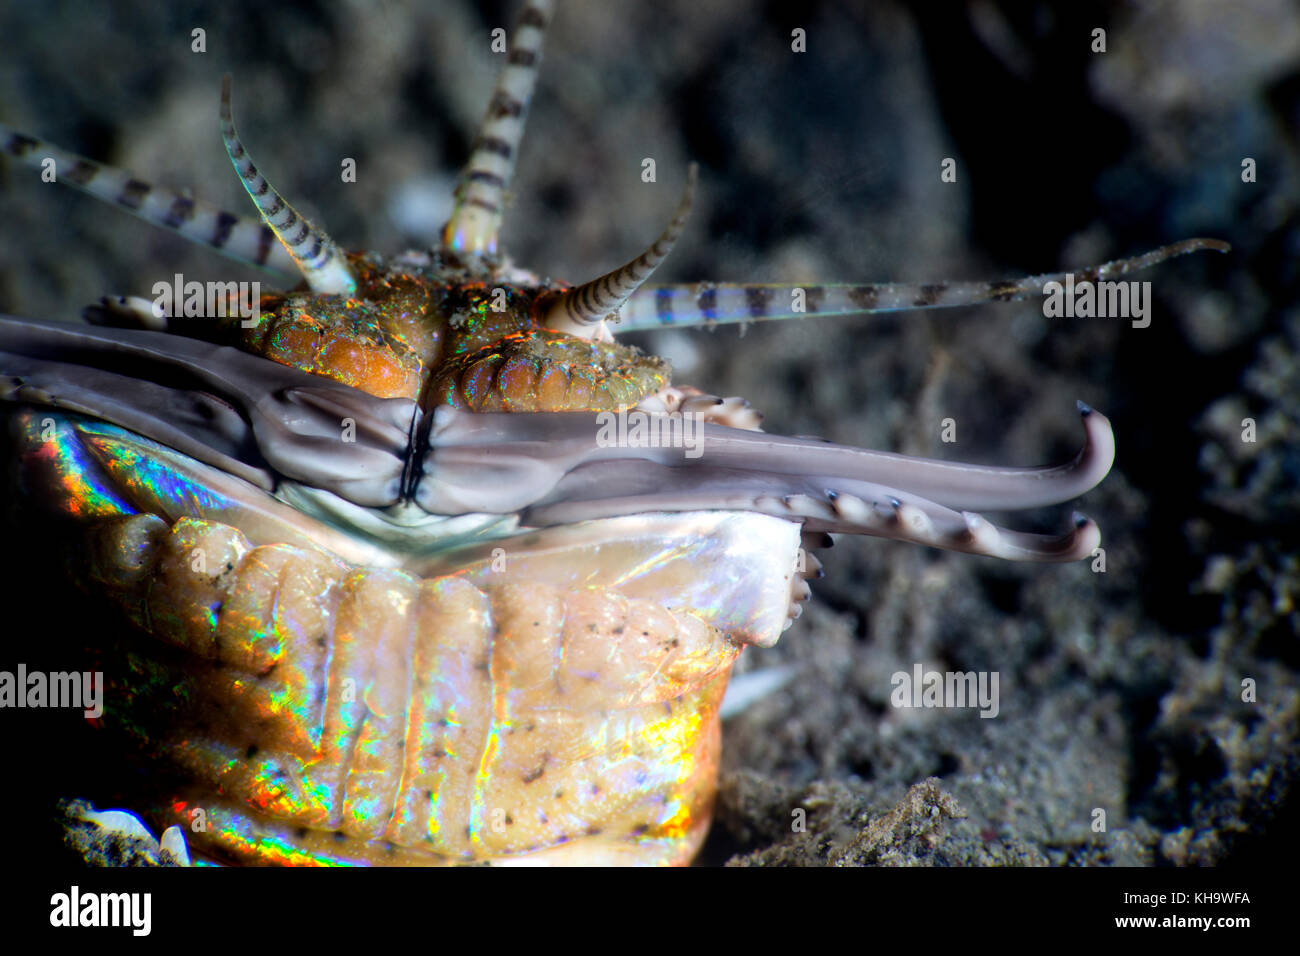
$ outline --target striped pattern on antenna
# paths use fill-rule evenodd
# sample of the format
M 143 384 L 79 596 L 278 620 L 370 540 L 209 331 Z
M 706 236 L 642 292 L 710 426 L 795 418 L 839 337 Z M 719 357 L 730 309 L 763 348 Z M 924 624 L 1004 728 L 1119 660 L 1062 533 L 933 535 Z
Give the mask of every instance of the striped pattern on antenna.
M 514 171 L 518 149 L 524 132 L 529 104 L 535 88 L 546 28 L 553 15 L 553 0 L 529 0 L 520 13 L 510 40 L 507 63 L 499 75 L 495 91 L 456 189 L 456 202 L 450 219 L 443 230 L 442 245 L 448 249 L 473 255 L 494 254 L 497 250 L 506 192 Z
M 813 315 L 848 315 L 976 305 L 989 302 L 1022 300 L 1041 293 L 1048 282 L 1065 282 L 1067 273 L 1050 273 L 1013 280 L 944 282 L 920 284 L 902 283 L 868 284 L 740 284 L 706 283 L 642 287 L 635 291 L 621 308 L 617 332 L 803 318 Z M 1165 260 L 1200 250 L 1229 251 L 1229 245 L 1216 239 L 1194 238 L 1174 243 L 1135 257 L 1081 269 L 1072 274 L 1076 282 L 1108 280 L 1139 271 Z
M 52 160 L 56 181 L 73 186 L 101 200 L 117 205 L 147 222 L 174 232 L 191 241 L 208 246 L 239 262 L 290 275 L 298 274 L 298 269 L 289 253 L 276 241 L 273 231 L 259 219 L 235 215 L 183 192 L 150 184 L 136 178 L 126 171 L 94 162 L 0 123 L 0 151 L 26 165 L 44 171 L 46 160 Z
M 329 236 L 300 215 L 262 176 L 239 140 L 234 126 L 232 108 L 232 77 L 227 73 L 223 78 L 220 113 L 222 133 L 227 151 L 246 190 L 258 208 L 264 221 L 283 245 L 312 290 L 317 293 L 350 295 L 355 291 L 356 283 L 343 255 Z

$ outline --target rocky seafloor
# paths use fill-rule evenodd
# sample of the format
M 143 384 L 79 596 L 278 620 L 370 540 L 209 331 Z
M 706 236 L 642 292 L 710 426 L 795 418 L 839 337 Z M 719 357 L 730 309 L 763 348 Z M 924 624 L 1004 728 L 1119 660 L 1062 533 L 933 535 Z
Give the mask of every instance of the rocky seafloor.
M 1151 269 L 1152 323 L 1145 329 L 1117 319 L 1046 319 L 1037 301 L 958 310 L 638 336 L 636 342 L 673 360 L 680 381 L 753 400 L 771 430 L 926 456 L 1022 466 L 1069 459 L 1082 439 L 1073 401 L 1083 399 L 1113 420 L 1119 451 L 1113 473 L 1076 505 L 1101 524 L 1107 565 L 1022 566 L 873 539 L 839 539 L 804 616 L 772 651 L 746 651 L 742 668 L 793 667 L 788 685 L 727 723 L 717 821 L 700 860 L 709 864 L 1248 864 L 1295 846 L 1300 630 L 1300 10 L 1282 0 L 1066 4 L 807 3 L 798 10 L 751 2 L 588 3 L 563 3 L 551 36 L 503 241 L 516 260 L 540 273 L 585 280 L 637 254 L 668 221 L 688 161 L 701 162 L 700 195 L 691 228 L 659 276 L 665 281 L 922 281 L 1002 278 L 1088 265 L 1200 234 L 1232 242 L 1230 255 L 1203 253 Z M 346 246 L 393 251 L 433 237 L 495 74 L 487 31 L 511 23 L 512 3 L 325 3 L 278 10 L 248 4 L 8 5 L 0 14 L 0 120 L 240 211 L 247 203 L 222 151 L 216 117 L 220 74 L 233 70 L 241 135 L 274 183 Z M 0 312 L 69 319 L 106 292 L 137 292 L 176 272 L 257 278 L 113 210 L 0 165 Z M 938 670 L 999 672 L 1002 700 L 995 720 L 969 710 L 892 708 L 890 675 L 919 663 Z M 1010 524 L 1047 533 L 1066 527 L 1068 508 L 1015 517 Z M 339 183 L 339 158 L 357 159 L 357 183 Z M 659 183 L 641 183 L 644 158 L 656 159 Z M 207 30 L 207 53 L 191 52 L 192 28 Z M 956 159 L 957 182 L 940 182 L 943 158 Z M 793 29 L 807 30 L 807 53 L 791 52 Z M 957 443 L 940 441 L 941 420 L 956 421 Z M 1094 28 L 1106 30 L 1106 53 L 1092 52 Z M 1256 182 L 1242 182 L 1244 159 L 1255 160 Z M 1253 419 L 1256 441 L 1242 442 L 1243 419 Z

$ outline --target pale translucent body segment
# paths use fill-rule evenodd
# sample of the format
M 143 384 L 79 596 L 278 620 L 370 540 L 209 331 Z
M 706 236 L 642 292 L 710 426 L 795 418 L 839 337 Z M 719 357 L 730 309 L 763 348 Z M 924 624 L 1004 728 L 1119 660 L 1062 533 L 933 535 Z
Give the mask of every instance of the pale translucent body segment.
M 298 823 L 279 820 L 251 812 L 246 805 L 216 796 L 206 788 L 192 787 L 179 791 L 168 805 L 158 810 L 160 819 L 187 828 L 187 837 L 194 852 L 220 863 L 234 862 L 272 866 L 435 866 L 445 861 L 422 850 L 405 847 L 388 842 L 359 840 L 339 830 L 305 828 Z M 192 818 L 199 813 L 206 829 L 201 832 L 191 832 Z
M 187 717 L 198 726 L 184 726 L 172 757 L 198 780 L 210 780 L 211 791 L 237 796 L 254 812 L 303 826 L 336 829 L 362 841 L 378 837 L 392 811 L 401 777 L 410 667 L 411 616 L 406 611 L 416 586 L 409 576 L 385 570 L 338 573 L 329 581 L 328 569 L 310 567 L 315 555 L 292 555 L 280 569 L 280 585 L 262 592 L 263 613 L 242 618 L 254 636 L 264 633 L 267 620 L 274 620 L 286 641 L 273 675 L 258 678 L 233 668 L 207 675 L 186 672 L 183 683 L 195 702 Z M 314 615 L 311 592 L 322 585 L 332 593 L 336 582 L 338 594 L 325 593 Z M 231 632 L 239 631 L 239 616 L 231 614 Z M 305 558 L 309 566 L 294 568 L 294 558 Z
M 415 866 L 444 865 L 460 861 L 385 841 L 358 841 L 339 831 L 303 830 L 296 825 L 252 815 L 241 805 L 212 798 L 204 791 L 190 790 L 180 793 L 160 817 L 185 828 L 192 845 L 216 856 L 219 861 L 238 860 L 266 865 L 301 866 Z M 639 839 L 636 843 L 596 836 L 526 853 L 494 858 L 491 863 L 498 866 L 573 866 L 684 865 L 696 854 L 706 834 L 709 817 L 705 815 L 681 836 Z M 197 835 L 190 831 L 191 812 L 202 809 L 207 831 Z
M 559 722 L 538 721 L 533 713 L 539 702 L 549 700 L 555 708 L 566 706 L 556 671 L 562 660 L 561 636 L 564 619 L 562 599 L 554 589 L 532 583 L 505 584 L 491 591 L 495 627 L 490 659 L 492 722 L 484 743 L 469 817 L 470 835 L 477 856 L 485 856 L 554 842 L 561 832 L 544 839 L 537 835 L 547 824 L 546 807 L 539 805 L 536 813 L 522 810 L 514 799 L 516 788 L 543 774 L 554 753 L 580 732 L 586 715 L 579 709 L 564 711 Z M 517 767 L 521 750 L 528 766 Z M 526 741 L 521 745 L 514 740 L 521 734 Z
M 563 622 L 555 680 L 560 692 L 573 706 L 582 709 L 625 708 L 673 700 L 731 666 L 739 647 L 725 634 L 703 622 L 692 611 L 671 611 L 649 600 L 629 598 L 611 589 L 582 588 L 563 591 Z
M 233 120 L 231 98 L 232 78 L 227 74 L 223 79 L 220 113 L 223 137 L 227 151 L 248 194 L 258 208 L 265 223 L 269 226 L 313 291 L 327 294 L 350 295 L 356 290 L 356 282 L 342 253 L 326 233 L 306 220 L 273 188 L 251 160 L 237 135 Z
M 235 215 L 187 194 L 141 181 L 125 171 L 91 161 L 44 141 L 0 124 L 0 151 L 38 170 L 46 169 L 45 160 L 54 160 L 55 181 L 73 186 L 107 202 L 112 203 L 153 224 L 170 230 L 193 242 L 208 246 L 240 262 L 290 275 L 298 275 L 299 271 L 292 257 L 275 239 L 273 232 L 260 220 Z
M 252 674 L 230 684 L 231 695 L 218 705 L 228 709 L 220 725 L 256 728 L 255 734 L 232 740 L 232 745 L 256 745 L 266 758 L 282 753 L 284 765 L 296 774 L 317 755 L 321 740 L 324 677 L 329 656 L 328 647 L 341 594 L 342 565 L 323 556 L 281 545 L 259 547 L 248 554 L 220 612 L 218 630 L 223 659 Z M 290 805 L 310 803 L 303 794 L 293 794 Z M 268 779 L 266 772 L 250 773 L 248 781 Z
M 238 794 L 257 812 L 292 819 L 304 825 L 347 827 L 348 812 L 367 823 L 389 811 L 400 773 L 400 742 L 394 743 L 393 721 L 404 727 L 405 688 L 393 695 L 390 684 L 402 681 L 410 655 L 395 654 L 376 682 L 376 659 L 391 646 L 394 620 L 398 631 L 408 627 L 406 614 L 389 615 L 411 579 L 397 571 L 345 572 L 345 566 L 316 552 L 269 545 L 247 552 L 241 533 L 227 526 L 182 517 L 165 535 L 156 535 L 149 573 L 140 583 L 143 600 L 128 591 L 118 597 L 129 609 L 142 604 L 143 610 L 133 616 L 157 638 L 213 662 L 216 666 L 157 665 L 178 667 L 170 679 L 189 708 L 179 713 L 169 759 L 222 792 Z M 211 574 L 195 561 L 200 551 L 221 562 Z M 388 809 L 375 814 L 366 808 L 386 800 Z M 381 709 L 396 699 L 397 718 Z M 117 521 L 108 526 L 108 533 L 123 538 Z M 124 549 L 133 566 L 139 557 Z
M 259 546 L 245 555 L 225 595 L 218 616 L 217 639 L 220 659 L 227 664 L 261 677 L 277 669 L 276 676 L 290 693 L 305 688 L 316 675 L 304 672 L 294 659 L 296 646 L 313 644 L 330 632 L 338 599 L 338 581 L 343 565 L 322 555 L 284 545 Z M 294 672 L 292 678 L 285 674 L 285 667 Z
M 156 635 L 201 657 L 213 660 L 220 658 L 217 636 L 218 612 L 236 577 L 235 571 L 250 546 L 241 531 L 229 526 L 183 518 L 172 526 L 168 538 L 160 542 L 158 559 L 149 574 L 144 609 L 146 624 Z
M 166 522 L 151 513 L 103 518 L 87 539 L 87 563 L 89 578 L 110 589 L 125 591 L 140 588 L 147 574 L 151 571 L 155 554 L 161 539 L 170 533 Z
M 527 0 L 510 35 L 507 62 L 498 77 L 494 94 L 475 141 L 473 150 L 459 181 L 453 213 L 443 232 L 442 244 L 451 249 L 476 255 L 496 252 L 506 192 L 512 176 L 541 59 L 545 30 L 553 15 L 553 0 Z
M 332 822 L 327 818 L 327 794 L 321 793 L 317 782 L 305 777 L 300 770 L 304 762 L 285 753 L 257 749 L 255 744 L 235 744 L 191 730 L 182 737 L 169 741 L 169 761 L 208 793 L 208 802 L 195 804 L 206 813 L 221 794 L 227 794 L 241 801 L 249 813 L 302 826 L 330 827 Z M 244 708 L 229 705 L 238 693 L 238 686 L 217 687 L 186 682 L 207 703 L 206 712 L 218 712 L 224 702 L 229 707 L 227 720 L 232 721 Z M 215 727 L 226 728 L 234 725 L 217 723 Z M 257 735 L 241 733 L 240 737 Z M 203 836 L 196 840 L 202 846 Z
M 412 663 L 413 678 L 403 773 L 404 783 L 390 827 L 391 839 L 403 845 L 436 847 L 452 857 L 473 857 L 468 820 L 483 743 L 487 738 L 492 720 L 490 660 L 492 625 L 491 604 L 486 594 L 463 579 L 450 576 L 421 582 Z
M 412 688 L 412 649 L 416 616 L 413 611 L 418 598 L 419 582 L 400 572 L 371 572 L 367 579 L 385 577 L 383 597 L 370 598 L 363 634 L 374 660 L 374 671 L 361 696 L 366 711 L 348 767 L 345 791 L 344 832 L 362 839 L 379 838 L 393 815 L 402 774 L 407 734 L 408 705 Z
M 766 515 L 716 511 L 673 514 L 653 513 L 598 520 L 526 533 L 438 560 L 454 560 L 468 580 L 484 587 L 507 576 L 557 586 L 613 589 L 627 598 L 644 600 L 669 609 L 689 609 L 696 617 L 746 643 L 770 647 L 779 637 L 787 621 L 800 542 L 799 524 Z M 422 573 L 430 573 L 437 565 L 432 564 Z
M 1042 294 L 1047 282 L 1065 283 L 1067 273 L 1051 273 L 1017 279 L 985 282 L 890 283 L 876 284 L 704 284 L 644 287 L 632 294 L 620 311 L 616 332 L 785 319 L 797 319 L 817 315 L 844 315 L 973 305 L 997 301 L 1015 301 Z M 1171 258 L 1200 250 L 1229 251 L 1229 245 L 1217 240 L 1197 238 L 1181 241 L 1133 258 L 1082 268 L 1072 273 L 1075 282 L 1112 280 Z
M 484 825 L 474 829 L 476 841 L 488 854 L 519 852 L 587 837 L 679 833 L 702 812 L 703 774 L 714 772 L 712 755 L 701 750 L 724 683 L 740 647 L 687 612 L 672 613 L 647 602 L 596 589 L 563 590 L 530 582 L 491 589 L 498 625 L 493 652 L 494 717 L 475 808 Z
M 133 690 L 116 718 L 196 783 L 154 809 L 168 822 L 184 824 L 195 809 L 209 816 L 209 831 L 193 834 L 197 847 L 263 862 L 443 862 L 528 855 L 572 843 L 590 847 L 552 861 L 682 862 L 695 850 L 710 811 L 718 756 L 717 710 L 739 644 L 692 612 L 604 587 L 557 585 L 515 577 L 478 586 L 456 574 L 420 581 L 401 571 L 349 567 L 320 553 L 275 544 L 250 549 L 238 530 L 184 517 L 167 528 L 155 515 L 101 519 L 93 533 L 107 542 L 97 549 L 101 579 L 117 581 L 116 595 L 159 640 L 179 648 L 173 655 L 157 653 L 134 679 L 152 684 L 167 713 L 150 714 L 144 687 L 137 688 L 144 713 L 130 712 Z M 223 562 L 214 569 L 192 561 L 196 548 Z M 634 552 L 605 559 L 637 560 Z
M 368 713 L 365 696 L 376 679 L 385 680 L 377 654 L 378 646 L 389 626 L 404 626 L 415 591 L 415 581 L 399 572 L 350 570 L 342 581 L 343 596 L 338 609 L 330 651 L 320 758 L 304 769 L 327 794 L 327 818 L 332 822 L 341 821 L 344 831 L 364 839 L 368 834 L 367 823 L 349 801 L 350 770 L 354 759 L 364 759 L 366 755 L 358 751 Z M 409 668 L 409 655 L 382 664 L 406 672 Z M 392 769 L 400 771 L 400 761 Z M 404 672 L 398 679 L 409 678 Z
M 343 565 L 318 553 L 281 546 L 262 546 L 235 558 L 241 543 L 238 532 L 223 525 L 184 519 L 159 534 L 160 519 L 148 514 L 102 522 L 90 535 L 92 553 L 101 555 L 91 576 L 118 588 L 117 599 L 157 638 L 211 662 L 209 666 L 181 666 L 161 681 L 175 688 L 170 696 L 191 708 L 177 718 L 178 735 L 169 748 L 170 760 L 227 792 L 242 793 L 260 812 L 301 816 L 320 824 L 328 818 L 303 782 L 303 768 L 318 757 L 321 733 L 321 693 Z M 221 556 L 223 547 L 229 558 L 216 578 L 194 565 L 195 546 Z M 117 555 L 123 572 L 114 575 L 110 561 Z M 202 733 L 182 732 L 196 725 L 213 729 Z M 165 672 L 171 666 L 164 657 L 156 665 Z M 207 625 L 214 622 L 210 640 Z

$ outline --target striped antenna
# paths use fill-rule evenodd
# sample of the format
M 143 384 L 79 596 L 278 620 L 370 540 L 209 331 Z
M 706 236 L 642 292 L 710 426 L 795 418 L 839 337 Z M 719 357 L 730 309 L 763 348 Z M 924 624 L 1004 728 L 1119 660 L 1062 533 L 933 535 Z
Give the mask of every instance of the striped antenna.
M 617 319 L 619 310 L 650 276 L 671 251 L 684 228 L 692 208 L 699 168 L 693 162 L 689 167 L 686 185 L 673 219 L 665 230 L 648 250 L 627 264 L 596 279 L 563 292 L 548 310 L 544 322 L 547 328 L 566 332 L 584 338 L 600 338 L 605 318 Z
M 506 191 L 514 170 L 516 155 L 524 132 L 528 107 L 535 88 L 546 28 L 553 14 L 553 0 L 526 0 L 510 39 L 507 62 L 499 75 L 495 91 L 456 189 L 456 202 L 450 219 L 443 230 L 442 243 L 445 248 L 474 255 L 496 253 Z
M 0 151 L 33 168 L 53 171 L 54 181 L 69 184 L 97 198 L 123 208 L 149 223 L 168 229 L 191 241 L 210 247 L 239 262 L 290 275 L 298 274 L 298 268 L 285 249 L 278 244 L 271 229 L 258 219 L 238 216 L 183 193 L 144 182 L 122 170 L 96 163 L 44 141 L 0 124 Z
M 238 138 L 233 121 L 232 104 L 232 79 L 230 73 L 223 76 L 220 114 L 223 139 L 229 156 L 247 192 L 257 206 L 264 222 L 269 226 L 313 291 L 318 293 L 350 295 L 355 291 L 356 283 L 343 255 L 324 231 L 314 226 L 294 210 L 259 172 Z
M 919 284 L 724 284 L 706 283 L 642 288 L 633 293 L 621 310 L 617 332 L 802 318 L 812 315 L 846 315 L 963 306 L 1025 299 L 1042 293 L 1047 282 L 1066 284 L 1068 274 L 1074 282 L 1110 280 L 1175 257 L 1200 250 L 1230 251 L 1229 244 L 1215 239 L 1195 238 L 1178 242 L 1136 257 L 1114 261 L 1072 273 L 1045 274 L 1016 280 Z

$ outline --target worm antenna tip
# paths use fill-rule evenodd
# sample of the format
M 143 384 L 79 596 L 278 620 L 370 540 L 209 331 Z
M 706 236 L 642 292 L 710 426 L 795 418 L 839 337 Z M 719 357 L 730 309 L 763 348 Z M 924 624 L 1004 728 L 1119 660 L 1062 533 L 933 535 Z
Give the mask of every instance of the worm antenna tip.
M 237 134 L 233 118 L 231 73 L 223 75 L 220 113 L 222 136 L 229 157 L 246 191 L 256 206 L 263 221 L 280 242 L 314 292 L 328 294 L 350 295 L 356 290 L 356 281 L 345 258 L 327 234 L 304 219 L 270 184 L 252 161 Z

